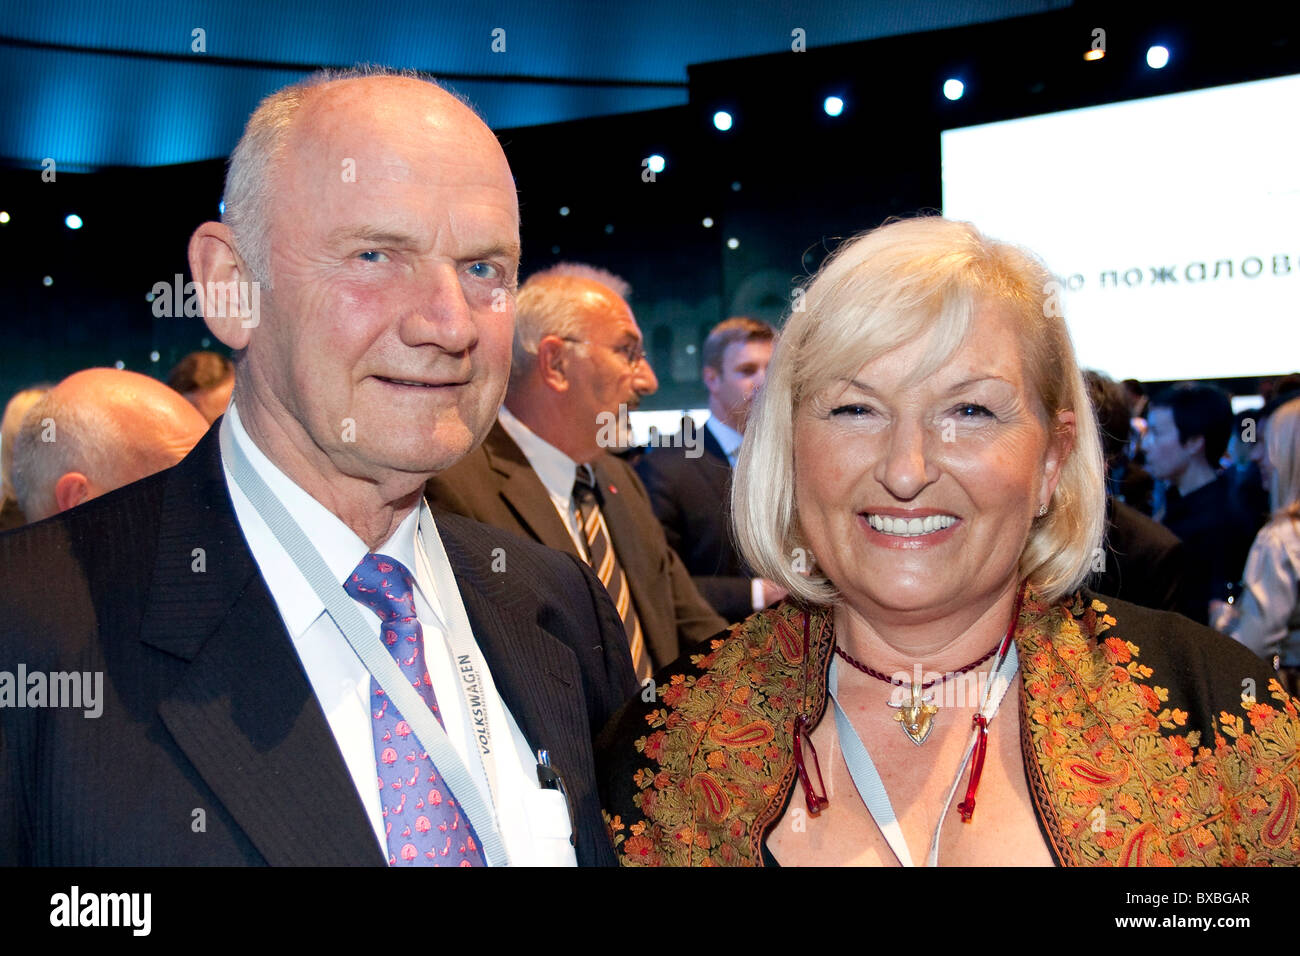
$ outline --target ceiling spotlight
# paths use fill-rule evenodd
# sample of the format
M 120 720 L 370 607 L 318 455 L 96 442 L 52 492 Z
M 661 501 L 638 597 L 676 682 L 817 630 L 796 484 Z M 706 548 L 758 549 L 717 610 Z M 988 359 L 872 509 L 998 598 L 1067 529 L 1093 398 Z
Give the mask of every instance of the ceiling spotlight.
M 10 220 L 10 214 L 6 211 L 0 211 L 0 224 L 7 224 Z
M 713 116 L 713 123 L 716 129 L 720 131 L 727 131 L 731 129 L 733 124 L 733 117 L 729 112 L 719 110 Z
M 666 164 L 665 158 L 659 154 L 652 154 L 645 161 L 647 166 L 650 171 L 657 174 L 664 171 Z
M 843 112 L 844 102 L 842 98 L 838 96 L 829 96 L 824 99 L 823 108 L 827 116 L 838 117 Z
M 219 214 L 224 215 L 226 206 L 224 199 L 219 202 L 218 207 Z
M 945 97 L 951 101 L 959 100 L 964 94 L 964 86 L 963 82 L 955 78 L 949 78 L 943 85 L 943 93 Z
M 1106 52 L 1102 49 L 1090 49 L 1084 53 L 1083 58 L 1087 61 L 1095 61 L 1104 58 Z
M 160 359 L 160 353 L 156 350 L 150 352 L 150 362 L 157 363 Z
M 42 278 L 42 283 L 45 287 L 49 287 L 53 285 L 53 280 L 51 276 L 47 275 Z
M 734 237 L 727 239 L 727 247 L 733 250 L 738 248 L 740 243 L 738 239 Z
M 74 213 L 72 213 L 65 217 L 65 225 L 72 230 L 77 230 L 81 228 L 83 224 L 81 217 Z
M 561 206 L 558 211 L 560 216 L 568 216 L 570 213 L 570 208 L 567 206 Z
M 702 225 L 706 228 L 712 228 L 714 224 L 714 221 L 712 217 L 705 217 L 702 221 Z
M 1170 55 L 1168 49 L 1163 46 L 1156 45 L 1149 48 L 1147 52 L 1146 59 L 1147 64 L 1150 68 L 1158 70 L 1164 68 L 1169 61 Z
M 125 362 L 120 359 L 114 362 L 114 367 L 119 370 L 125 370 Z

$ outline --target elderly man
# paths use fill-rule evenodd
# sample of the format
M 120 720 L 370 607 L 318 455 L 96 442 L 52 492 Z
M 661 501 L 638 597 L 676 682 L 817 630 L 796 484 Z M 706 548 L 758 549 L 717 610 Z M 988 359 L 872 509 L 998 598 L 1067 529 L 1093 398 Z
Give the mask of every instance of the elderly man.
M 45 384 L 39 384 L 18 391 L 9 400 L 0 419 L 0 531 L 11 530 L 28 522 L 19 505 L 13 485 L 13 446 L 26 412 L 40 397 L 48 392 L 52 386 Z
M 430 481 L 427 492 L 434 505 L 517 533 L 592 563 L 622 616 L 638 678 L 644 680 L 693 644 L 719 633 L 726 625 L 700 595 L 653 514 L 644 487 L 629 466 L 602 448 L 602 439 L 617 440 L 615 422 L 659 384 L 644 355 L 641 332 L 626 301 L 608 285 L 567 269 L 536 274 L 519 291 L 512 369 L 505 404 L 482 446 L 461 462 Z
M 41 520 L 177 464 L 204 435 L 208 424 L 190 404 L 165 385 L 143 374 L 109 368 L 96 368 L 74 373 L 40 398 L 26 413 L 14 443 L 14 486 L 18 504 L 29 522 Z
M 0 864 L 289 864 L 460 865 L 609 863 L 613 860 L 593 782 L 591 737 L 636 686 L 616 612 L 587 566 L 458 518 L 433 520 L 420 501 L 425 480 L 466 454 L 489 429 L 506 384 L 518 253 L 518 211 L 511 173 L 494 135 L 456 98 L 418 77 L 321 74 L 269 97 L 254 114 L 230 162 L 223 223 L 204 223 L 190 240 L 190 263 L 212 334 L 239 355 L 231 410 L 180 465 L 108 498 L 0 540 L 0 660 L 25 662 L 27 673 L 73 669 L 105 673 L 102 718 L 56 709 L 0 709 Z M 260 309 L 228 308 L 227 290 L 258 281 Z
M 752 399 L 763 383 L 775 342 L 776 330 L 768 323 L 738 316 L 719 323 L 707 336 L 702 352 L 703 381 L 709 394 L 710 417 L 704 427 L 702 454 L 690 435 L 649 452 L 636 466 L 669 543 L 677 551 L 701 593 L 721 615 L 734 623 L 786 595 L 777 584 L 752 575 L 733 544 L 730 526 L 731 473 L 738 455 Z

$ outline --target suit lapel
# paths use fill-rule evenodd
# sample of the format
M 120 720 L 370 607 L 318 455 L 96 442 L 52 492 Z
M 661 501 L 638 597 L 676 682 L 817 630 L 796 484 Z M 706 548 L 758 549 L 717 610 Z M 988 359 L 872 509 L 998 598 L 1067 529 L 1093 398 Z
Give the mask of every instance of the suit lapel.
M 576 742 L 588 740 L 593 733 L 583 701 L 582 676 L 570 647 L 535 623 L 530 615 L 510 613 L 518 598 L 506 575 L 473 568 L 469 554 L 450 528 L 442 526 L 440 532 L 475 639 L 486 660 L 500 698 L 514 718 L 533 750 L 546 748 L 562 775 L 574 774 L 573 779 L 590 779 L 594 772 L 587 749 L 578 747 Z
M 730 471 L 730 462 L 724 450 L 716 437 L 706 425 L 699 427 L 703 434 L 704 450 L 707 456 L 712 458 L 719 462 Z
M 522 451 L 498 421 L 493 426 L 483 445 L 490 466 L 505 479 L 499 490 L 502 497 L 529 534 L 541 543 L 580 558 L 571 536 L 563 524 L 545 487 Z
M 704 454 L 702 463 L 710 485 L 717 494 L 725 512 L 730 512 L 729 495 L 732 469 L 724 450 L 710 429 L 701 425 L 704 435 Z
M 140 640 L 191 663 L 180 682 L 163 696 L 158 713 L 174 740 L 243 831 L 271 865 L 334 865 L 384 862 L 352 780 L 274 604 L 238 526 L 222 473 L 216 424 L 192 453 L 171 472 L 165 495 L 151 591 Z

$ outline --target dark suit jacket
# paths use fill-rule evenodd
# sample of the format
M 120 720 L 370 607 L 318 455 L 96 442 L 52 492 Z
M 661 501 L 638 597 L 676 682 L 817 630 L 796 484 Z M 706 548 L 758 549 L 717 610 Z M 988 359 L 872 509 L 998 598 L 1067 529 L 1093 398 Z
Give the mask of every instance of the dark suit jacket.
M 602 510 L 619 560 L 625 572 L 648 649 L 656 668 L 663 666 L 695 644 L 715 635 L 727 625 L 699 594 L 677 554 L 668 545 L 640 481 L 628 465 L 612 455 L 604 455 L 592 464 L 603 499 Z M 425 491 L 432 507 L 467 516 L 531 539 L 578 558 L 576 548 L 545 488 L 523 452 L 498 422 L 479 448 L 429 482 Z
M 1107 527 L 1103 570 L 1092 577 L 1089 586 L 1094 591 L 1151 609 L 1176 611 L 1190 617 L 1197 609 L 1195 598 L 1186 588 L 1187 556 L 1184 547 L 1175 535 L 1162 525 L 1123 502 L 1107 498 Z
M 700 592 L 721 615 L 733 624 L 752 614 L 752 576 L 734 545 L 730 527 L 731 467 L 720 444 L 708 428 L 698 428 L 695 436 L 702 440 L 703 453 L 691 458 L 684 443 L 652 449 L 635 467 L 648 492 L 653 510 L 661 523 L 669 545 L 678 553 Z M 701 446 L 696 443 L 694 451 L 699 453 Z
M 1211 482 L 1183 497 L 1174 486 L 1166 491 L 1166 507 L 1163 523 L 1183 544 L 1188 558 L 1187 589 L 1194 606 L 1186 615 L 1200 623 L 1207 623 L 1209 616 L 1208 606 L 1212 600 L 1226 600 L 1231 591 L 1241 580 L 1247 556 L 1260 525 L 1257 516 L 1243 513 L 1232 490 L 1231 477 L 1221 473 Z
M 237 523 L 221 469 L 216 425 L 178 466 L 0 539 L 0 668 L 103 672 L 103 716 L 89 720 L 80 709 L 0 709 L 0 865 L 208 864 L 383 865 L 385 861 L 323 713 Z M 576 806 L 578 861 L 587 865 L 613 862 L 594 786 L 591 738 L 635 687 L 617 614 L 590 569 L 476 524 L 447 516 L 437 521 L 474 633 L 504 700 L 532 746 L 548 748 Z M 493 547 L 511 552 L 507 573 L 492 573 Z

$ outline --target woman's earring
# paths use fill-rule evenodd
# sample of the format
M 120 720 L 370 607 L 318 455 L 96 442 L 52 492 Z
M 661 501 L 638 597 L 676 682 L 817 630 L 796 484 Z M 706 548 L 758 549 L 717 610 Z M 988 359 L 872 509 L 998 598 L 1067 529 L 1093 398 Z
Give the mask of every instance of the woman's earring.
M 1041 517 L 1045 516 L 1048 512 L 1048 506 L 1044 503 L 1040 508 L 1037 513 L 1037 517 Z

